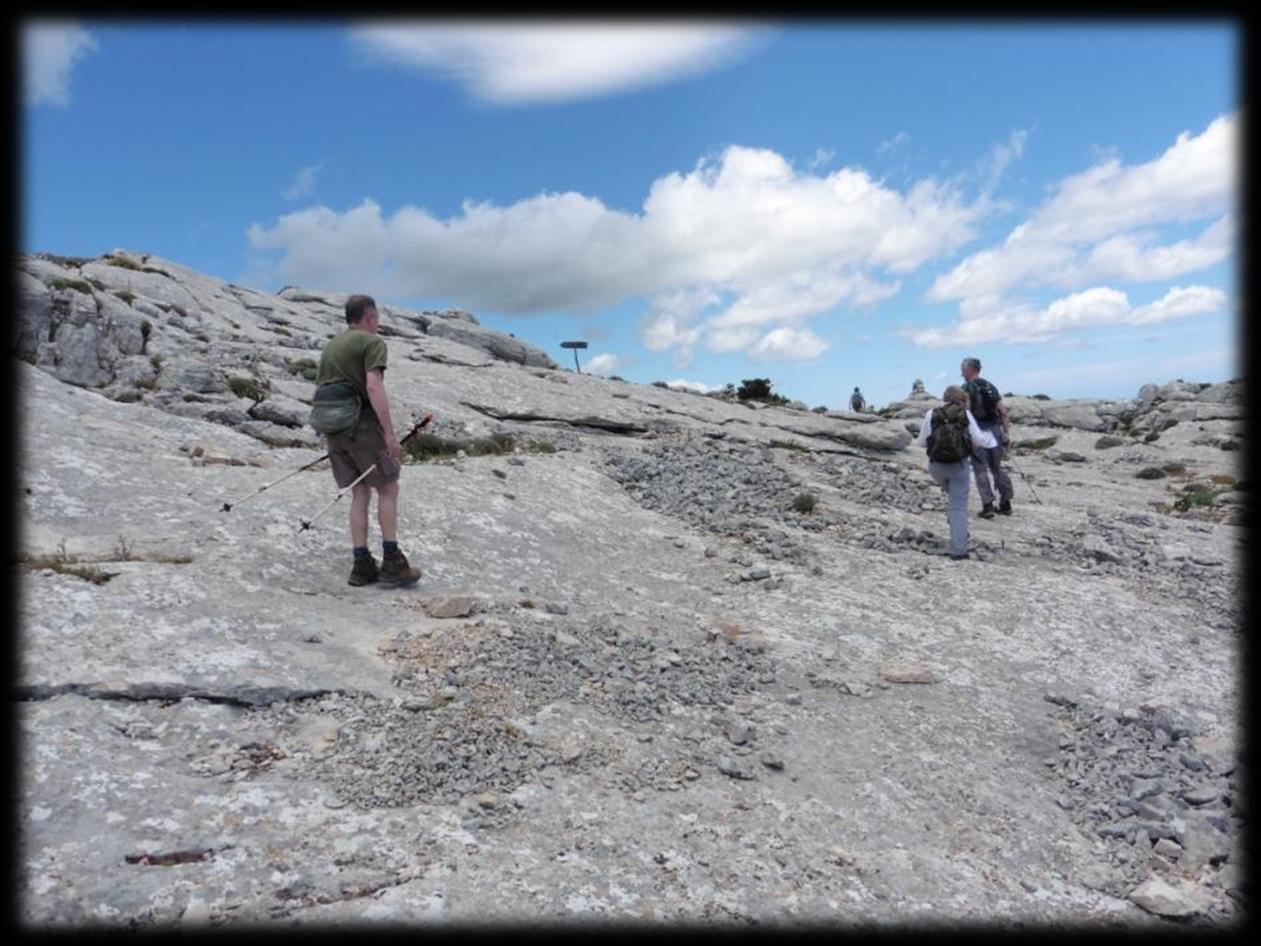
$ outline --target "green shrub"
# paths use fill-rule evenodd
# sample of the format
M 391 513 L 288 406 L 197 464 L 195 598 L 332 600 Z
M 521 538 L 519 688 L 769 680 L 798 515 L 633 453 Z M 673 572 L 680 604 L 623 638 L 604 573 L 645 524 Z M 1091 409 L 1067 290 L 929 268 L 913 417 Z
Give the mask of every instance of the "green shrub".
M 1168 475 L 1166 471 L 1157 467 L 1147 467 L 1140 470 L 1135 474 L 1136 478 L 1143 479 L 1157 479 L 1164 478 Z
M 131 403 L 139 401 L 141 397 L 137 391 L 130 389 L 123 389 L 112 395 L 112 399 L 120 403 Z
M 812 412 L 820 414 L 827 414 L 828 408 L 824 405 L 820 405 L 813 408 Z
M 792 510 L 802 513 L 810 513 L 815 509 L 817 502 L 817 498 L 812 494 L 808 492 L 803 492 L 795 497 L 792 503 Z
M 1227 474 L 1215 474 L 1210 476 L 1211 482 L 1218 486 L 1228 486 L 1233 488 L 1237 488 L 1237 482 L 1234 476 Z
M 1170 462 L 1162 464 L 1160 468 L 1165 472 L 1172 475 L 1183 474 L 1187 472 L 1187 468 L 1185 464 L 1178 462 Z
M 1224 451 L 1236 451 L 1240 449 L 1240 446 L 1238 441 L 1232 439 L 1228 439 L 1221 442 L 1220 449 Z
M 1157 441 L 1161 437 L 1158 431 L 1153 430 L 1143 437 L 1145 443 L 1152 443 Z
M 194 336 L 196 339 L 205 343 L 209 343 L 211 339 L 207 334 L 203 333 L 199 333 Z
M 525 447 L 527 451 L 532 453 L 553 454 L 557 452 L 557 449 L 552 441 L 548 440 L 537 440 L 528 442 Z
M 236 396 L 249 399 L 257 403 L 265 399 L 265 395 L 256 378 L 235 376 L 228 379 L 227 386 Z
M 1186 512 L 1194 508 L 1211 506 L 1215 497 L 1219 494 L 1230 491 L 1226 489 L 1216 490 L 1201 484 L 1192 484 L 1185 488 L 1182 496 L 1173 503 L 1173 508 L 1181 512 Z
M 272 330 L 275 334 L 283 336 L 291 336 L 292 334 L 289 330 L 281 326 L 273 326 Z
M 107 256 L 105 262 L 109 265 L 124 268 L 135 271 L 142 271 L 142 266 L 129 258 L 121 256 Z
M 1123 438 L 1114 436 L 1105 435 L 1099 438 L 1094 445 L 1096 449 L 1108 449 L 1124 445 L 1126 442 Z
M 789 403 L 789 398 L 771 392 L 772 384 L 769 378 L 754 378 L 752 379 L 744 379 L 736 393 L 738 399 L 742 401 L 756 401 L 771 404 L 781 405 Z
M 128 290 L 115 290 L 113 294 L 127 304 L 130 305 L 134 302 L 136 295 Z
M 104 584 L 117 574 L 104 572 L 93 566 L 81 566 L 73 564 L 77 559 L 64 555 L 64 544 L 57 555 L 49 556 L 32 556 L 21 551 L 18 556 L 19 564 L 29 570 L 51 570 L 60 574 L 71 575 L 98 584 Z
M 1030 398 L 1042 401 L 1047 401 L 1051 400 L 1050 396 L 1043 394 L 1033 394 Z
M 1170 429 L 1173 427 L 1178 425 L 1179 421 L 1173 418 L 1167 418 L 1162 424 L 1160 428 L 1162 432 Z

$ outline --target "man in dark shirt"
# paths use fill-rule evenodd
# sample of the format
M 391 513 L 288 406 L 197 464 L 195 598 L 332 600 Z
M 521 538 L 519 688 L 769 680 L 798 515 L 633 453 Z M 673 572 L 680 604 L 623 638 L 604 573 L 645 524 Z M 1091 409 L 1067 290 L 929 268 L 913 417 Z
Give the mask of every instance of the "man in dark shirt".
M 402 447 L 393 429 L 383 378 L 387 360 L 387 347 L 378 333 L 379 317 L 373 298 L 357 294 L 348 299 L 344 308 L 348 329 L 331 340 L 323 349 L 316 381 L 318 385 L 340 382 L 349 383 L 357 390 L 364 405 L 356 425 L 344 433 L 328 435 L 328 447 L 333 476 L 340 489 L 348 486 L 375 464 L 375 469 L 353 487 L 349 519 L 354 561 L 349 583 L 357 586 L 379 581 L 382 585 L 414 586 L 421 572 L 411 566 L 397 544 L 397 514 Z M 373 489 L 378 495 L 378 519 L 383 541 L 383 558 L 380 569 L 368 548 L 368 514 Z
M 987 519 L 995 516 L 994 496 L 996 488 L 1000 500 L 997 510 L 999 514 L 1010 515 L 1013 492 L 1011 479 L 1001 465 L 1003 450 L 1010 440 L 1010 420 L 1008 410 L 995 385 L 980 377 L 981 363 L 978 358 L 964 358 L 961 364 L 961 372 L 965 380 L 961 387 L 969 395 L 971 411 L 981 429 L 993 434 L 998 447 L 975 450 L 972 459 L 972 468 L 983 505 L 980 516 Z M 989 481 L 993 476 L 993 488 Z

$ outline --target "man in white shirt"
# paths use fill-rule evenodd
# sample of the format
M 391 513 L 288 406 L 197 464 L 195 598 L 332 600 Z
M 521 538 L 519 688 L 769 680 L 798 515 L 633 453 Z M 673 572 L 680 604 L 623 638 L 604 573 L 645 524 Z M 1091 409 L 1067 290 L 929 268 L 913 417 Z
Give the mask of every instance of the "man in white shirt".
M 948 496 L 947 516 L 950 529 L 950 558 L 956 560 L 969 558 L 967 506 L 973 450 L 994 448 L 998 444 L 991 433 L 982 429 L 967 407 L 969 400 L 967 393 L 960 386 L 950 385 L 943 393 L 943 406 L 926 411 L 916 443 L 925 447 L 928 454 L 928 472 Z M 966 417 L 966 437 L 963 430 Z

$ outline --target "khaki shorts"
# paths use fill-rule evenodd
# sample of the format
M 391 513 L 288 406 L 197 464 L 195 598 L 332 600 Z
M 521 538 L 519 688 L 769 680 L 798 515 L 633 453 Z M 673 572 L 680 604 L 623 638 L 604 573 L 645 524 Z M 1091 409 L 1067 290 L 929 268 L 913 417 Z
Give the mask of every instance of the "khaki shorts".
M 378 487 L 398 480 L 401 468 L 399 462 L 388 457 L 385 452 L 385 441 L 375 412 L 366 404 L 354 429 L 348 433 L 329 435 L 327 440 L 331 466 L 335 481 L 339 488 L 346 488 L 375 463 L 377 468 L 362 481 L 363 485 Z

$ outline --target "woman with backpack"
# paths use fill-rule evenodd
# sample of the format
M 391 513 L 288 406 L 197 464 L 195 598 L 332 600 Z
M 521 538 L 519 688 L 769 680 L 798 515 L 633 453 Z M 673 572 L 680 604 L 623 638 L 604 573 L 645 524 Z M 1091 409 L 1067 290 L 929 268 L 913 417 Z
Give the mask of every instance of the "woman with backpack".
M 967 505 L 973 450 L 994 448 L 998 444 L 990 432 L 982 430 L 967 407 L 970 398 L 960 386 L 950 385 L 943 393 L 943 406 L 932 408 L 926 413 L 916 442 L 926 448 L 929 473 L 948 496 L 947 518 L 950 530 L 950 558 L 956 560 L 969 558 Z

